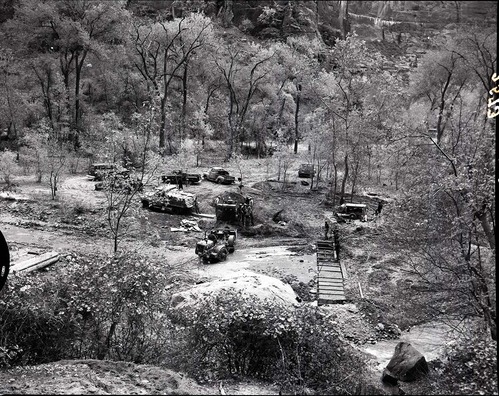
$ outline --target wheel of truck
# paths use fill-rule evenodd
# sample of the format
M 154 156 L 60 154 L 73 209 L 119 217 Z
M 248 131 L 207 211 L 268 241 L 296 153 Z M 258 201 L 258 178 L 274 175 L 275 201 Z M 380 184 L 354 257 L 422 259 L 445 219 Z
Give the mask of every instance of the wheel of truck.
M 222 184 L 222 179 L 220 178 L 217 179 L 217 184 Z
M 148 206 L 148 202 L 144 200 L 142 200 L 142 206 L 143 208 L 147 208 Z
M 234 252 L 235 248 L 234 249 L 235 241 L 235 237 L 234 235 L 230 235 L 227 240 L 228 250 L 229 254 Z
M 228 253 L 227 249 L 223 248 L 218 252 L 218 254 L 217 256 L 219 261 L 222 262 L 226 260 L 227 258 Z

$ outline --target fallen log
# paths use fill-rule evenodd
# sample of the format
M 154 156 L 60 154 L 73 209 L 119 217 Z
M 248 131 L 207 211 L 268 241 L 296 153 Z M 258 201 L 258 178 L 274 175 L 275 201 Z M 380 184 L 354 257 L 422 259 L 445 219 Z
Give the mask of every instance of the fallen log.
M 59 260 L 59 253 L 55 252 L 48 252 L 33 258 L 15 263 L 13 265 L 10 270 L 14 273 L 21 272 L 28 272 L 45 267 L 54 263 Z
M 215 215 L 213 214 L 207 214 L 197 213 L 193 213 L 192 215 L 198 217 L 212 218 L 211 219 L 215 218 Z
M 24 273 L 28 273 L 32 271 L 46 267 L 53 264 L 59 260 L 59 256 L 50 259 L 36 265 L 30 267 L 22 271 Z

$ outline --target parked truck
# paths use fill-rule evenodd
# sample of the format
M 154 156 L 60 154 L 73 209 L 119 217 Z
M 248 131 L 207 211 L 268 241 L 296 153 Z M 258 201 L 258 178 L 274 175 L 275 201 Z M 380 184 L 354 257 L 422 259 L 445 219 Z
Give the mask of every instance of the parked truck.
M 180 170 L 176 170 L 161 176 L 162 182 L 165 183 L 177 184 L 180 177 L 183 184 L 192 184 L 199 183 L 202 178 L 200 174 L 189 173 L 183 172 Z
M 198 212 L 198 205 L 197 198 L 195 194 L 182 191 L 173 185 L 165 185 L 157 187 L 155 190 L 145 193 L 140 197 L 143 207 L 164 212 L 175 213 L 182 213 L 189 214 L 193 212 Z
M 367 205 L 363 204 L 346 203 L 341 205 L 336 209 L 335 213 L 336 217 L 339 221 L 356 220 L 367 221 Z
M 108 175 L 113 173 L 116 174 L 126 174 L 130 172 L 127 169 L 115 163 L 95 163 L 90 165 L 87 176 L 89 180 L 97 181 L 101 181 Z

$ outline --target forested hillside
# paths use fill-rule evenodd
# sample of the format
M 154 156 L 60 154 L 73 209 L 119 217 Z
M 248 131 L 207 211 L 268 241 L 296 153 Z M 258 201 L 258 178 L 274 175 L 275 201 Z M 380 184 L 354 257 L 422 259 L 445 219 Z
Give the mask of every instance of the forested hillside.
M 302 210 L 297 188 L 326 213 L 344 202 L 359 203 L 370 191 L 368 205 L 385 204 L 384 215 L 363 242 L 376 244 L 380 263 L 388 265 L 392 259 L 418 281 L 378 283 L 387 287 L 386 314 L 394 324 L 410 326 L 437 318 L 472 323 L 474 341 L 452 355 L 460 369 L 443 365 L 427 391 L 448 393 L 489 392 L 497 387 L 497 376 L 480 382 L 467 364 L 481 365 L 488 372 L 498 367 L 490 355 L 496 341 L 495 215 L 495 154 L 496 119 L 488 106 L 497 96 L 497 2 L 488 1 L 384 1 L 116 0 L 0 0 L 0 189 L 15 192 L 27 180 L 50 189 L 50 199 L 62 210 L 65 204 L 60 194 L 65 178 L 85 174 L 91 163 L 116 163 L 133 172 L 141 186 L 150 186 L 160 174 L 175 169 L 202 174 L 200 167 L 223 166 L 235 174 L 260 203 L 254 218 L 267 229 L 243 227 L 249 239 L 273 235 L 316 241 L 324 220 L 312 209 Z M 113 315 L 92 322 L 92 326 L 107 328 L 96 345 L 89 331 L 70 346 L 60 343 L 50 352 L 32 349 L 36 335 L 14 338 L 0 325 L 0 367 L 65 359 L 94 358 L 179 366 L 179 356 L 189 351 L 204 364 L 190 361 L 181 367 L 197 378 L 206 378 L 225 371 L 276 382 L 290 393 L 308 388 L 318 392 L 346 392 L 342 381 L 359 361 L 338 344 L 326 348 L 340 351 L 347 367 L 332 380 L 311 373 L 321 371 L 320 344 L 335 337 L 328 332 L 323 340 L 296 337 L 315 346 L 313 357 L 295 351 L 288 328 L 275 332 L 284 344 L 261 344 L 258 351 L 275 350 L 279 357 L 261 364 L 265 369 L 228 369 L 204 338 L 216 333 L 207 321 L 191 340 L 186 335 L 167 358 L 155 352 L 152 340 L 140 353 L 138 343 L 125 352 L 124 341 L 111 348 L 120 331 Z M 91 227 L 77 231 L 113 240 L 115 259 L 133 267 L 131 256 L 118 254 L 127 248 L 126 238 L 156 238 L 171 245 L 183 246 L 177 236 L 164 237 L 163 225 L 133 211 L 141 189 L 116 193 L 117 181 L 105 182 L 102 209 L 75 209 L 73 220 L 87 210 Z M 160 304 L 148 287 L 155 282 L 166 289 L 186 279 L 160 275 L 152 265 L 137 277 L 149 285 L 141 289 L 119 268 L 112 268 L 109 276 L 124 277 L 118 288 L 124 301 L 130 298 L 123 290 L 130 287 L 138 297 L 126 315 L 133 339 L 132 315 L 152 314 L 142 321 L 144 335 L 153 324 L 162 331 L 179 336 L 178 327 L 167 328 L 153 320 Z M 58 291 L 64 300 L 72 291 L 83 300 L 71 304 L 89 304 L 87 314 L 80 306 L 66 331 L 74 336 L 74 328 L 84 331 L 93 296 L 86 265 L 100 260 L 85 257 L 74 265 L 88 276 L 87 283 Z M 358 280 L 348 293 L 372 276 L 356 268 L 356 260 L 368 263 L 372 254 L 353 244 L 345 250 Z M 293 320 L 293 335 L 311 326 L 326 332 L 325 324 L 300 312 Z M 306 184 L 290 177 L 300 163 L 313 164 L 316 172 Z M 278 184 L 281 197 L 275 203 L 261 195 L 270 182 Z M 3 290 L 0 319 L 25 322 L 11 313 Z M 216 303 L 238 305 L 232 299 L 210 300 L 207 307 L 217 316 Z M 200 211 L 211 211 L 214 191 L 208 190 Z M 77 283 L 77 269 L 65 269 L 64 277 Z M 288 374 L 295 370 L 309 373 L 311 381 Z M 280 312 L 276 309 L 269 323 L 277 328 Z M 382 290 L 373 293 L 373 302 L 385 301 Z M 289 370 L 277 373 L 270 368 L 280 363 Z M 153 342 L 166 346 L 167 333 Z M 358 392 L 376 392 L 363 383 Z M 10 289 L 25 293 L 24 282 Z M 334 362 L 329 362 L 328 373 L 335 372 Z M 262 316 L 266 307 L 255 309 Z

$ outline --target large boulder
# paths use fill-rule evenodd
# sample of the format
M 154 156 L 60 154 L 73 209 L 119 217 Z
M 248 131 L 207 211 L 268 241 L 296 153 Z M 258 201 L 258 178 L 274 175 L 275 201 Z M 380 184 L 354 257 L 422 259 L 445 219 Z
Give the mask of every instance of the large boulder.
M 409 343 L 405 342 L 399 342 L 395 348 L 394 354 L 384 371 L 382 377 L 383 382 L 392 384 L 396 384 L 397 380 L 408 382 L 416 380 L 420 378 L 428 373 L 428 365 L 424 356 Z
M 177 311 L 182 311 L 183 308 L 201 306 L 203 301 L 208 297 L 213 298 L 219 294 L 223 294 L 230 290 L 239 291 L 244 295 L 249 296 L 253 296 L 263 301 L 268 299 L 286 308 L 293 309 L 299 305 L 296 295 L 291 286 L 275 278 L 269 276 L 242 270 L 232 273 L 228 272 L 225 278 L 215 280 L 197 285 L 185 291 L 174 294 L 171 300 L 171 307 Z

